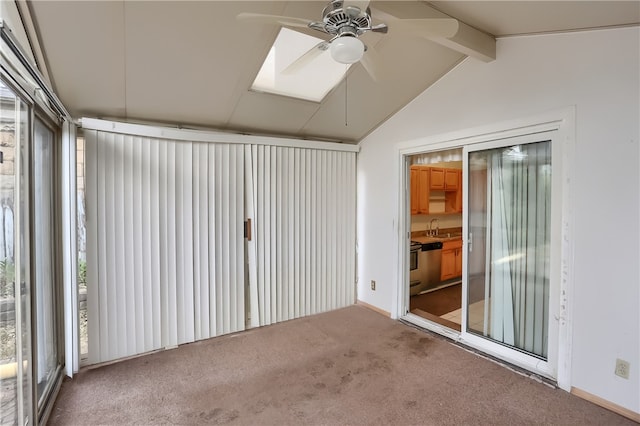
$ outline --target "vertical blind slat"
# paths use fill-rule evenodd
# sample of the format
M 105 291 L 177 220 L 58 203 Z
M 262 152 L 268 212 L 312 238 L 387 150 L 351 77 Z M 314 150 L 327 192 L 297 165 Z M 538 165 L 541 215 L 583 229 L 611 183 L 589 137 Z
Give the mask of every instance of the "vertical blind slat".
M 209 324 L 210 336 L 217 335 L 217 318 L 218 314 L 216 300 L 217 302 L 217 289 L 220 287 L 215 284 L 216 282 L 219 266 L 216 262 L 216 256 L 219 252 L 218 241 L 218 237 L 216 225 L 218 216 L 215 203 L 217 192 L 216 188 L 217 174 L 217 165 L 215 155 L 215 146 L 207 145 L 206 151 L 207 153 L 207 161 L 209 169 L 207 175 L 208 188 L 207 189 L 207 200 L 208 235 L 209 245 L 208 259 L 209 267 L 208 271 L 209 283 Z
M 115 168 L 114 179 L 114 184 L 111 202 L 114 213 L 112 223 L 114 234 L 114 243 L 112 247 L 112 262 L 114 269 L 117 285 L 117 289 L 115 297 L 115 305 L 112 309 L 118 312 L 117 319 L 117 328 L 112 340 L 116 342 L 118 358 L 127 353 L 128 338 L 127 327 L 127 310 L 126 305 L 127 299 L 126 295 L 125 268 L 124 250 L 126 245 L 124 235 L 124 202 L 119 203 L 115 202 L 116 198 L 123 197 L 124 192 L 123 169 L 123 136 L 115 134 L 112 140 L 114 151 L 113 163 Z
M 307 315 L 315 314 L 315 289 L 314 285 L 315 271 L 315 217 L 315 203 L 314 190 L 315 184 L 313 172 L 314 168 L 312 164 L 312 156 L 315 151 L 309 150 L 305 150 L 306 182 L 305 181 L 306 204 L 306 217 L 307 225 L 305 229 L 305 235 L 306 239 L 305 244 L 306 282 L 307 295 L 305 299 Z
M 269 288 L 270 290 L 270 317 L 269 324 L 273 323 L 277 321 L 278 306 L 277 283 L 277 277 L 276 273 L 277 269 L 277 257 L 269 254 L 277 253 L 275 231 L 277 229 L 277 218 L 276 214 L 277 208 L 277 202 L 269 200 L 269 204 L 270 208 L 269 217 L 271 225 L 269 229 L 269 244 L 268 251 L 264 254 L 268 255 L 270 266 Z M 277 168 L 276 147 L 269 147 L 270 172 L 272 177 L 270 175 L 270 197 L 274 197 L 277 192 Z
M 148 325 L 153 329 L 153 335 L 152 346 L 146 349 L 151 350 L 162 346 L 162 296 L 160 275 L 161 273 L 161 264 L 160 247 L 161 235 L 159 231 L 160 227 L 160 211 L 159 207 L 160 193 L 160 185 L 158 185 L 160 178 L 160 173 L 159 169 L 160 161 L 160 149 L 157 143 L 153 141 L 146 141 L 149 146 L 150 160 L 149 180 L 150 200 L 149 206 L 151 222 L 148 228 L 149 235 L 148 237 L 151 247 L 151 257 L 150 261 L 151 271 L 151 281 L 150 285 L 153 303 L 152 304 L 152 324 Z M 148 316 L 144 319 L 148 322 Z
M 87 245 L 86 259 L 87 263 L 87 282 L 96 283 L 100 280 L 99 267 L 100 245 L 96 243 L 103 240 L 98 237 L 100 221 L 98 215 L 100 208 L 99 204 L 101 189 L 98 170 L 98 154 L 97 131 L 85 131 L 85 157 L 86 161 L 85 168 L 94 172 L 86 175 L 86 217 L 87 239 L 97 244 Z M 88 356 L 90 362 L 99 362 L 100 356 L 100 335 L 99 331 L 100 317 L 100 296 L 97 291 L 91 291 L 87 293 L 88 343 Z
M 142 244 L 142 201 L 143 195 L 141 190 L 142 180 L 141 145 L 140 138 L 132 137 L 129 149 L 130 185 L 132 204 L 129 214 L 130 219 L 128 231 L 132 238 L 130 245 L 132 252 L 129 258 L 129 263 L 128 268 L 133 275 L 133 281 L 134 285 L 133 292 L 135 296 L 133 301 L 136 332 L 136 337 L 133 348 L 136 353 L 144 352 L 145 335 L 144 324 L 144 314 L 146 307 L 146 300 L 144 296 L 144 285 L 143 274 L 144 266 Z
M 293 176 L 293 191 L 295 199 L 294 202 L 293 225 L 294 229 L 293 238 L 294 243 L 292 260 L 294 267 L 293 275 L 294 289 L 294 297 L 293 299 L 294 317 L 301 317 L 301 306 L 303 306 L 303 301 L 301 297 L 301 290 L 303 283 L 300 276 L 301 267 L 300 260 L 300 255 L 301 249 L 300 242 L 301 200 L 300 185 L 302 178 L 301 174 L 300 153 L 300 149 L 294 149 L 293 156 L 294 169 Z
M 183 226 L 185 221 L 184 208 L 184 188 L 183 165 L 183 156 L 185 153 L 184 144 L 174 143 L 175 153 L 173 157 L 173 164 L 175 168 L 175 203 L 172 204 L 175 217 L 175 257 L 175 293 L 176 297 L 175 312 L 176 334 L 176 344 L 181 344 L 186 342 L 185 335 L 186 320 L 187 313 L 185 309 L 186 299 L 184 258 L 184 254 L 186 243 Z
M 167 216 L 166 228 L 167 248 L 167 320 L 167 340 L 164 345 L 167 347 L 172 347 L 178 345 L 177 300 L 177 291 L 176 287 L 177 275 L 177 252 L 176 229 L 177 225 L 176 220 L 176 151 L 175 142 L 169 141 L 167 144 L 167 154 L 165 159 L 165 166 L 167 182 Z
M 127 319 L 126 323 L 128 339 L 127 352 L 138 352 L 138 341 L 143 340 L 143 336 L 139 332 L 139 324 L 137 311 L 142 311 L 141 287 L 137 275 L 135 259 L 136 255 L 135 247 L 134 224 L 135 219 L 134 208 L 135 199 L 134 196 L 134 170 L 133 159 L 134 144 L 132 136 L 125 136 L 123 143 L 123 192 L 125 200 L 123 214 L 123 232 L 126 237 L 125 242 L 124 259 L 125 267 L 124 272 L 126 289 L 125 293 L 127 312 Z
M 142 325 L 144 338 L 142 348 L 140 348 L 140 352 L 150 351 L 153 346 L 153 322 L 146 319 L 153 319 L 153 310 L 152 273 L 151 259 L 152 255 L 152 249 L 150 227 L 152 223 L 151 212 L 151 207 L 150 168 L 151 158 L 148 141 L 138 138 L 138 145 L 137 156 L 139 171 L 139 182 L 138 193 L 135 195 L 140 198 L 140 211 L 136 219 L 136 227 L 139 231 L 139 241 L 136 250 L 140 250 L 141 265 L 142 269 L 138 278 L 142 283 L 142 295 L 144 308 L 140 320 Z
M 194 305 L 196 300 L 194 296 L 194 287 L 193 240 L 194 236 L 193 209 L 194 203 L 192 173 L 193 155 L 192 151 L 193 147 L 192 143 L 182 144 L 184 150 L 182 175 L 183 181 L 183 197 L 182 206 L 184 210 L 183 215 L 184 221 L 182 222 L 184 243 L 183 246 L 183 266 L 184 310 L 184 342 L 193 342 L 195 339 L 195 328 Z
M 210 228 L 209 223 L 210 212 L 209 205 L 212 200 L 209 199 L 208 180 L 210 164 L 208 147 L 204 144 L 199 144 L 199 151 L 198 156 L 200 164 L 200 170 L 204 170 L 196 177 L 200 183 L 200 189 L 199 193 L 200 207 L 199 215 L 200 231 L 197 235 L 202 235 L 199 239 L 200 265 L 200 294 L 201 316 L 200 320 L 201 334 L 197 339 L 203 339 L 208 337 L 214 335 L 210 326 L 211 322 L 209 317 L 210 309 L 210 302 L 211 298 L 209 280 L 210 266 L 209 261 L 209 254 L 213 240 L 209 231 Z
M 193 268 L 194 272 L 193 277 L 193 308 L 194 326 L 195 330 L 194 335 L 196 341 L 202 338 L 202 324 L 201 283 L 201 249 L 199 239 L 195 238 L 191 241 L 193 252 Z M 192 202 L 193 206 L 192 213 L 192 223 L 194 235 L 200 235 L 200 201 L 202 198 L 200 192 L 200 183 L 199 178 L 201 174 L 200 163 L 198 155 L 199 153 L 199 144 L 194 144 L 192 150 L 192 171 L 191 176 L 186 177 L 192 180 L 193 190 L 194 196 Z
M 119 343 L 117 329 L 118 325 L 117 296 L 119 284 L 117 274 L 117 266 L 114 261 L 115 243 L 114 239 L 115 233 L 115 209 L 113 203 L 115 181 L 114 174 L 110 174 L 105 176 L 105 202 L 106 206 L 105 221 L 105 226 L 106 246 L 104 271 L 107 278 L 112 279 L 115 285 L 110 288 L 105 290 L 106 296 L 105 300 L 104 313 L 105 317 L 103 321 L 106 331 L 106 340 L 104 348 L 109 357 L 118 357 Z M 108 148 L 105 152 L 105 162 L 112 171 L 115 167 L 114 156 L 115 155 L 113 139 L 115 135 L 105 135 L 104 145 Z
M 257 302 L 259 314 L 259 324 L 265 324 L 269 305 L 266 298 L 265 289 L 265 283 L 267 266 L 264 260 L 265 232 L 264 234 L 265 227 L 262 223 L 267 223 L 266 213 L 263 202 L 265 189 L 264 174 L 264 170 L 266 166 L 264 159 L 264 146 L 253 146 L 253 152 L 257 159 L 254 169 L 257 185 L 257 195 L 256 216 L 254 220 L 256 228 L 256 239 L 257 253 L 256 260 L 258 291 L 258 298 Z M 258 220 L 258 218 L 264 218 L 264 220 Z
M 166 313 L 168 310 L 168 266 L 169 258 L 167 253 L 168 249 L 167 228 L 167 214 L 168 192 L 166 167 L 167 143 L 159 143 L 158 162 L 158 181 L 159 191 L 158 204 L 156 208 L 159 212 L 158 234 L 159 250 L 160 259 L 159 263 L 160 269 L 159 271 L 161 298 L 160 314 L 161 320 L 160 326 L 161 334 L 160 346 L 166 346 L 169 338 L 168 329 L 168 323 L 169 319 Z
M 245 308 L 245 241 L 244 239 L 245 199 L 244 193 L 245 189 L 245 170 L 244 172 L 245 163 L 244 156 L 245 154 L 243 145 L 232 145 L 236 152 L 236 157 L 235 180 L 235 189 L 234 193 L 236 201 L 235 219 L 236 223 L 234 238 L 236 248 L 234 260 L 236 270 L 235 277 L 234 288 L 236 292 L 236 299 L 235 308 L 233 312 L 235 316 L 235 326 L 233 330 L 244 330 L 246 313 Z
M 223 280 L 223 267 L 221 255 L 223 251 L 222 232 L 222 223 L 221 208 L 217 202 L 213 204 L 214 211 L 216 243 L 214 257 L 214 264 L 216 265 L 214 282 L 219 284 L 215 286 L 215 294 L 214 303 L 216 307 L 215 312 L 215 326 L 216 334 L 222 334 L 223 313 L 222 310 L 215 301 L 222 300 L 223 290 L 222 286 Z M 222 181 L 222 160 L 220 150 L 218 146 L 213 147 L 215 163 L 215 178 L 214 182 L 215 192 L 213 200 L 222 200 L 222 190 L 220 182 Z
M 320 268 L 320 252 L 317 248 L 321 245 L 319 228 L 320 224 L 318 212 L 319 212 L 321 204 L 319 201 L 318 168 L 317 159 L 318 161 L 318 152 L 314 151 L 311 153 L 312 159 L 312 187 L 311 191 L 312 203 L 312 212 L 311 225 L 312 231 L 311 246 L 311 258 L 312 268 L 311 272 L 312 276 L 311 281 L 311 314 L 319 313 L 319 298 L 320 278 L 319 274 Z

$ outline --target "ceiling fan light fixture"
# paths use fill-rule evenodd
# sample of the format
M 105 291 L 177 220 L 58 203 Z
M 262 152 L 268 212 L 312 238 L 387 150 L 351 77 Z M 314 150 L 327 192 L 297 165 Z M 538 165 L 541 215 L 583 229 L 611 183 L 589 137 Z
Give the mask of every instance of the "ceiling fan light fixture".
M 364 53 L 364 44 L 357 38 L 353 36 L 342 36 L 331 42 L 330 51 L 332 58 L 339 63 L 350 64 L 360 61 Z

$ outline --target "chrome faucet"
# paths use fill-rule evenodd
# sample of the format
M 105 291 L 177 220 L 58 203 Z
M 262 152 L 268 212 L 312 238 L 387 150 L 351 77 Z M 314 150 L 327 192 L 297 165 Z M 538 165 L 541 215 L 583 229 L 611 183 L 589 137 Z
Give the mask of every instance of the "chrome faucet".
M 438 219 L 436 218 L 432 218 L 429 224 L 429 235 L 433 236 L 437 236 L 439 232 L 439 226 Z M 435 220 L 436 227 L 435 225 L 435 232 L 433 224 Z

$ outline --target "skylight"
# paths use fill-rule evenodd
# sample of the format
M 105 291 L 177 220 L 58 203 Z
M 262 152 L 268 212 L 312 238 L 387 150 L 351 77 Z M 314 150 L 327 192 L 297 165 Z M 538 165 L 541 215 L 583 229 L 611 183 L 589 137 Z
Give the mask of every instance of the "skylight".
M 287 96 L 319 102 L 340 82 L 349 66 L 335 62 L 332 58 L 328 49 L 323 52 L 309 63 L 292 73 L 282 73 L 289 65 L 323 40 L 319 38 L 300 33 L 283 27 L 279 33 L 252 86 L 253 90 Z

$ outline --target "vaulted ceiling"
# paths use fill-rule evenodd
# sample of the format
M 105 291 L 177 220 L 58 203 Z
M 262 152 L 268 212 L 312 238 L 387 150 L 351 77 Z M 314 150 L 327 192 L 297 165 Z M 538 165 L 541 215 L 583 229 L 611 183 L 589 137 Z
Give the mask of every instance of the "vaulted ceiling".
M 29 1 L 27 5 L 42 52 L 41 67 L 48 76 L 55 91 L 74 117 L 88 116 L 140 122 L 156 122 L 171 125 L 355 143 L 360 140 L 467 57 L 465 53 L 480 53 L 468 60 L 491 60 L 481 56 L 494 37 L 638 24 L 640 20 L 640 3 L 636 1 L 496 2 L 472 1 L 371 1 L 373 21 L 389 24 L 389 34 L 366 33 L 363 37 L 366 44 L 374 47 L 388 67 L 384 77 L 374 81 L 359 63 L 351 67 L 345 79 L 320 103 L 252 91 L 250 87 L 279 30 L 277 26 L 240 23 L 235 18 L 240 12 L 248 12 L 290 16 L 319 20 L 325 1 Z M 398 19 L 451 16 L 466 24 L 459 40 L 429 40 L 398 29 Z

